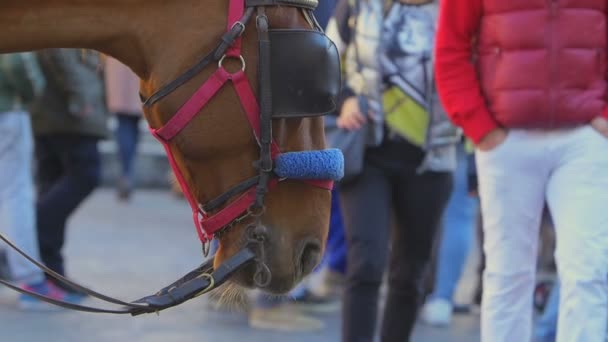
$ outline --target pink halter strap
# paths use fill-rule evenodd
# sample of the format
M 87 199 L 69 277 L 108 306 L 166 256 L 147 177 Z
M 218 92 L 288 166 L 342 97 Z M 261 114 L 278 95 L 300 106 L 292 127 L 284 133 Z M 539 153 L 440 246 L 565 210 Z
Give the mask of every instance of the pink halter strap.
M 172 169 L 188 202 L 191 207 L 198 236 L 203 243 L 209 242 L 215 234 L 248 211 L 255 199 L 256 187 L 252 187 L 217 213 L 210 215 L 202 210 L 197 200 L 188 188 L 184 175 L 180 170 L 170 146 L 170 141 L 186 127 L 189 123 L 209 102 L 227 82 L 231 81 L 239 97 L 241 105 L 257 140 L 259 141 L 260 131 L 260 108 L 249 81 L 244 71 L 244 64 L 242 70 L 232 73 L 227 72 L 222 65 L 223 58 L 239 58 L 243 62 L 241 51 L 242 38 L 239 36 L 220 61 L 218 68 L 164 126 L 157 129 L 150 128 L 151 133 L 161 142 L 165 149 Z M 230 0 L 227 26 L 228 32 L 236 25 L 245 25 L 239 21 L 245 10 L 245 0 Z M 317 187 L 330 190 L 333 186 L 333 181 L 325 181 L 311 180 L 305 182 Z M 280 149 L 273 139 L 271 150 L 273 159 L 280 154 Z M 281 181 L 275 178 L 269 183 L 269 189 L 273 188 Z

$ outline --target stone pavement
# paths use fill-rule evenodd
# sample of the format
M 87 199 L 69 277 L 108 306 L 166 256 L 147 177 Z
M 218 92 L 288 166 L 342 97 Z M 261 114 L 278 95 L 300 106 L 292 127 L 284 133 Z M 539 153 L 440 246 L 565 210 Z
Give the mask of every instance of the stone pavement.
M 113 190 L 103 189 L 97 191 L 80 209 L 69 225 L 68 239 L 66 250 L 68 273 L 77 280 L 94 289 L 125 300 L 132 300 L 154 292 L 201 263 L 200 246 L 192 225 L 188 205 L 165 191 L 142 190 L 136 193 L 131 203 L 125 204 L 116 202 Z M 327 327 L 319 333 L 300 333 L 288 334 L 253 330 L 248 327 L 245 314 L 222 313 L 209 310 L 204 299 L 195 300 L 160 314 L 136 317 L 103 315 L 61 311 L 49 313 L 28 313 L 19 311 L 16 307 L 16 295 L 3 288 L 0 292 L 0 341 L 15 342 L 43 341 L 48 342 L 114 342 L 123 341 L 168 342 L 233 341 L 264 342 L 285 341 L 304 342 L 339 341 L 340 318 L 338 313 L 321 316 Z M 417 327 L 413 342 L 474 342 L 479 340 L 477 316 L 462 316 L 457 318 L 450 330 L 441 330 L 423 326 Z M 87 304 L 96 304 L 97 302 L 87 300 Z

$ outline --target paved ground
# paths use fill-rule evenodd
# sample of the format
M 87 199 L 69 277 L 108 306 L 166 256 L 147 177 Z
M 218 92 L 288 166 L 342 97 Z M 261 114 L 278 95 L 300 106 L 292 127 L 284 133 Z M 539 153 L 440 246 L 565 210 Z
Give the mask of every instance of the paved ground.
M 84 204 L 76 217 L 70 222 L 69 239 L 67 246 L 68 270 L 77 280 L 102 292 L 127 300 L 132 300 L 153 292 L 177 278 L 200 263 L 200 247 L 193 229 L 187 205 L 163 191 L 140 191 L 130 204 L 119 204 L 114 200 L 113 191 L 99 190 Z M 0 341 L 93 342 L 144 341 L 148 342 L 241 341 L 255 342 L 294 341 L 339 341 L 339 331 L 340 319 L 338 314 L 320 316 L 328 326 L 322 332 L 313 334 L 288 334 L 256 331 L 249 328 L 244 314 L 214 312 L 208 309 L 204 299 L 193 301 L 160 314 L 136 317 L 109 316 L 61 311 L 52 313 L 25 313 L 18 310 L 15 305 L 16 295 L 5 290 L 0 290 Z M 478 342 L 477 317 L 462 316 L 457 318 L 450 330 L 437 330 L 422 326 L 417 327 L 414 342 Z

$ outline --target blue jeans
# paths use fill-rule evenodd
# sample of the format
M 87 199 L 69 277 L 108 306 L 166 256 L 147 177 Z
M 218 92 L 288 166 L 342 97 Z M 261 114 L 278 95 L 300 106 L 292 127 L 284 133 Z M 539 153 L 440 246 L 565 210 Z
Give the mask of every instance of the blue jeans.
M 444 214 L 443 234 L 440 242 L 435 289 L 430 298 L 452 301 L 454 293 L 459 281 L 469 253 L 474 234 L 476 220 L 479 204 L 477 199 L 469 195 L 467 157 L 464 147 L 460 145 L 458 153 L 458 165 L 454 175 L 454 189 L 447 208 Z
M 40 260 L 36 235 L 35 208 L 34 182 L 31 172 L 33 161 L 33 141 L 29 114 L 21 112 L 0 113 L 0 230 L 19 247 L 36 260 Z M 38 283 L 44 279 L 43 272 L 10 247 L 7 252 L 9 269 L 13 278 L 18 282 L 31 284 Z
M 136 153 L 137 145 L 139 138 L 139 126 L 140 116 L 118 113 L 116 115 L 118 121 L 118 125 L 115 133 L 119 151 L 122 175 L 128 182 L 132 184 L 134 175 L 133 166 Z
M 347 256 L 346 251 L 346 243 L 344 233 L 344 227 L 342 214 L 340 206 L 339 195 L 337 187 L 332 190 L 332 197 L 330 223 L 329 232 L 326 250 L 322 263 L 322 265 L 326 265 L 332 271 L 345 274 L 346 270 L 346 260 Z
M 542 315 L 535 324 L 534 334 L 537 342 L 554 342 L 556 338 L 558 318 L 560 290 L 559 283 L 556 283 L 551 292 L 547 303 Z

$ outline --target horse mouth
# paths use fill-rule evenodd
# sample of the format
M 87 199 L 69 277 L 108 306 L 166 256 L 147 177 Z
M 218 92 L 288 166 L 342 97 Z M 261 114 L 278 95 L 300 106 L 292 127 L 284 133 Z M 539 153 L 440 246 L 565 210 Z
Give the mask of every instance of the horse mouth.
M 269 253 L 270 247 L 275 246 L 267 240 L 260 242 L 247 244 L 242 248 L 248 248 L 256 257 L 250 262 L 242 267 L 231 277 L 230 281 L 245 288 L 252 289 L 259 289 L 267 293 L 275 295 L 281 295 L 287 293 L 301 281 L 304 277 L 312 272 L 319 262 L 321 258 L 321 246 L 319 241 L 311 238 L 299 243 L 301 248 L 298 248 L 293 258 L 288 258 L 294 262 L 283 263 L 279 253 L 275 255 Z

